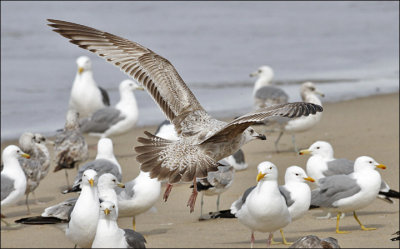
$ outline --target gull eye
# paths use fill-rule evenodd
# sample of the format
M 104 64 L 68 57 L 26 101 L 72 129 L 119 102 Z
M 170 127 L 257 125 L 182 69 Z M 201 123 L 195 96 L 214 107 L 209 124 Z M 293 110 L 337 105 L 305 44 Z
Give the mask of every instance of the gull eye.
M 299 176 L 299 174 L 297 173 L 294 175 Z
M 258 73 L 261 73 L 263 71 L 260 69 L 259 68 Z
M 116 182 L 115 178 L 114 180 L 113 178 L 113 182 Z
M 370 164 L 372 164 L 372 161 L 369 161 Z
M 112 208 L 115 208 L 115 205 L 113 205 Z
M 17 153 L 20 153 L 20 150 L 17 150 Z
M 269 168 L 272 169 L 272 166 Z
M 316 149 L 320 149 L 319 145 L 317 148 L 316 146 Z

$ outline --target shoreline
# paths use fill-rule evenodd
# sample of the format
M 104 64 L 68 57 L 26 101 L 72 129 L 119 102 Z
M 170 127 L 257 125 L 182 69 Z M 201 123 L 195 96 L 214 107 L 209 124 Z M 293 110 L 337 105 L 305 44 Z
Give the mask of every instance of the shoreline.
M 399 191 L 399 92 L 388 94 L 383 94 L 343 101 L 324 103 L 324 111 L 320 122 L 313 129 L 296 135 L 298 149 L 308 148 L 314 141 L 321 140 L 330 142 L 335 152 L 335 157 L 353 160 L 360 155 L 368 155 L 389 168 L 385 170 L 377 170 L 393 190 Z M 150 211 L 136 217 L 137 231 L 145 235 L 148 247 L 248 247 L 250 243 L 250 230 L 234 219 L 222 219 L 202 221 L 197 220 L 200 214 L 200 195 L 198 196 L 194 213 L 190 214 L 186 203 L 191 193 L 190 184 L 180 184 L 173 187 L 169 200 L 164 203 L 161 195 L 155 207 L 158 211 Z M 392 205 L 378 199 L 367 207 L 357 212 L 362 224 L 368 227 L 377 227 L 375 231 L 362 231 L 354 218 L 349 215 L 340 221 L 340 229 L 352 231 L 350 234 L 335 234 L 336 220 L 316 220 L 315 216 L 321 216 L 322 210 L 311 210 L 303 217 L 284 228 L 287 240 L 292 242 L 302 236 L 313 234 L 321 238 L 335 237 L 341 247 L 380 248 L 398 248 L 398 242 L 390 241 L 393 233 L 399 230 L 399 200 L 395 199 Z M 279 145 L 281 152 L 275 153 L 274 143 L 278 133 L 267 134 L 267 141 L 254 141 L 242 147 L 249 167 L 245 170 L 236 172 L 234 181 L 230 189 L 221 195 L 221 210 L 229 208 L 232 202 L 239 198 L 248 187 L 255 185 L 257 166 L 260 162 L 267 160 L 277 165 L 279 172 L 279 184 L 283 184 L 284 173 L 287 166 L 298 165 L 304 169 L 309 156 L 298 156 L 292 150 L 291 136 L 287 134 L 283 135 Z M 53 227 L 44 225 L 42 226 L 25 226 L 17 230 L 4 230 L 2 225 L 1 247 L 74 247 L 63 233 Z M 143 136 L 143 131 L 155 132 L 157 125 L 139 127 L 124 135 L 113 137 L 115 155 L 121 165 L 123 173 L 123 183 L 137 177 L 139 164 L 135 160 L 136 155 L 132 148 L 138 145 L 137 137 Z M 35 191 L 39 200 L 46 203 L 37 206 L 30 197 L 31 215 L 39 215 L 47 207 L 74 196 L 61 194 L 59 190 L 65 186 L 65 177 L 63 172 L 50 172 Z M 10 222 L 23 217 L 27 217 L 24 197 L 17 205 L 4 208 L 1 212 L 7 216 L 6 220 Z M 204 210 L 207 212 L 216 210 L 215 197 L 206 197 L 204 199 Z M 255 232 L 255 248 L 265 247 L 267 235 Z M 98 139 L 86 135 L 87 141 L 91 146 L 89 160 L 93 160 L 97 151 L 93 148 Z M 120 218 L 118 222 L 119 228 L 132 228 L 132 218 Z M 15 144 L 15 140 L 1 141 L 2 151 L 7 144 Z M 275 231 L 275 241 L 281 241 L 280 233 Z M 74 170 L 69 170 L 70 180 L 75 176 Z M 273 249 L 283 245 L 271 245 Z M 163 185 L 162 193 L 166 190 Z

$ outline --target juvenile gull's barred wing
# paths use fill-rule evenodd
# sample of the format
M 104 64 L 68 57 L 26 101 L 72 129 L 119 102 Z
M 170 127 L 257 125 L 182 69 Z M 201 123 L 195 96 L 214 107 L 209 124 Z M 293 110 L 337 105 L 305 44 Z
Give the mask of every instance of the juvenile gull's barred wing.
M 218 131 L 212 135 L 204 139 L 200 144 L 212 142 L 214 143 L 220 141 L 229 139 L 234 137 L 241 133 L 250 126 L 257 123 L 263 122 L 267 119 L 271 117 L 280 116 L 284 117 L 293 118 L 303 116 L 307 116 L 311 114 L 315 114 L 317 112 L 322 112 L 323 108 L 320 106 L 312 103 L 298 102 L 289 103 L 274 105 L 264 108 L 259 109 L 256 111 L 249 113 L 237 118 L 226 125 Z
M 58 20 L 48 19 L 51 24 L 47 24 L 53 28 L 54 31 L 69 39 L 71 43 L 75 44 L 82 48 L 90 51 L 105 59 L 110 63 L 118 67 L 124 72 L 143 85 L 171 122 L 177 116 L 181 116 L 198 110 L 205 111 L 182 79 L 174 67 L 169 61 L 143 46 L 139 44 L 115 35 L 82 25 Z

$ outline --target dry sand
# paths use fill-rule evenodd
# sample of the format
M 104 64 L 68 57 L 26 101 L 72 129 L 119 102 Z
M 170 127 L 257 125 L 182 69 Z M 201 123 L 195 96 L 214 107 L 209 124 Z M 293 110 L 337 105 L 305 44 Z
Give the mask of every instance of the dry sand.
M 325 103 L 322 121 L 311 131 L 296 135 L 299 148 L 306 148 L 317 140 L 324 140 L 331 143 L 335 151 L 335 157 L 353 159 L 362 155 L 368 155 L 389 167 L 385 170 L 378 170 L 393 189 L 399 190 L 399 95 L 396 93 L 334 103 Z M 195 212 L 190 214 L 186 203 L 191 193 L 188 183 L 173 187 L 169 200 L 165 203 L 160 199 L 156 205 L 157 212 L 149 212 L 136 217 L 137 231 L 145 235 L 148 247 L 249 247 L 250 230 L 234 219 L 220 219 L 198 222 L 200 210 L 200 197 L 197 201 Z M 378 199 L 358 213 L 361 222 L 367 227 L 377 227 L 375 231 L 362 231 L 353 217 L 349 216 L 340 221 L 340 229 L 351 230 L 351 234 L 335 234 L 335 220 L 318 220 L 314 218 L 322 214 L 321 210 L 311 210 L 301 219 L 287 226 L 284 230 L 288 240 L 293 241 L 302 236 L 313 234 L 322 238 L 333 237 L 337 239 L 341 247 L 377 248 L 392 247 L 399 248 L 399 242 L 390 241 L 392 234 L 399 230 L 399 200 L 395 200 L 394 204 L 389 204 Z M 269 135 L 267 141 L 257 141 L 249 143 L 243 147 L 249 168 L 236 174 L 232 187 L 221 196 L 221 208 L 226 209 L 250 186 L 255 185 L 256 167 L 261 161 L 270 160 L 278 166 L 280 182 L 282 185 L 285 169 L 292 164 L 305 168 L 308 156 L 298 156 L 292 150 L 291 138 L 288 134 L 283 136 L 280 143 L 281 153 L 275 153 L 273 142 L 277 138 L 277 133 Z M 69 242 L 61 231 L 52 226 L 25 226 L 18 230 L 5 230 L 2 223 L 1 238 L 1 247 L 64 247 L 73 248 L 73 244 Z M 156 127 L 136 128 L 128 134 L 114 138 L 116 156 L 122 166 L 124 181 L 129 181 L 138 175 L 138 167 L 132 147 L 138 144 L 136 138 L 142 135 L 144 130 L 155 132 Z M 64 172 L 50 173 L 41 183 L 35 194 L 44 204 L 38 205 L 31 202 L 32 215 L 39 215 L 47 207 L 73 196 L 60 194 L 60 190 L 65 184 Z M 1 210 L 10 222 L 26 216 L 25 201 L 21 201 L 16 205 Z M 205 197 L 205 211 L 216 211 L 216 197 Z M 267 234 L 255 232 L 256 242 L 254 247 L 265 247 Z M 120 228 L 132 228 L 131 218 L 122 218 L 118 221 Z M 98 143 L 96 138 L 88 137 L 87 141 L 92 145 Z M 281 241 L 280 234 L 275 232 L 275 241 Z M 94 159 L 95 151 L 92 146 L 90 160 Z M 75 172 L 70 170 L 70 178 L 75 177 Z M 16 141 L 1 144 L 2 151 L 6 145 Z M 289 247 L 274 244 L 272 247 Z

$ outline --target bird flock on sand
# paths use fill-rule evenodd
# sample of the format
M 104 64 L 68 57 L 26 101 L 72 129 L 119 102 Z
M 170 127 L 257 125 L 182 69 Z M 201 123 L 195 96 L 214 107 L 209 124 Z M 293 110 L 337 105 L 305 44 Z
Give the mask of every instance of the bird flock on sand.
M 189 183 L 188 190 L 192 192 L 187 204 L 190 213 L 194 211 L 197 195 L 201 191 L 201 207 L 199 220 L 214 218 L 234 218 L 250 230 L 250 247 L 254 246 L 254 232 L 268 233 L 267 246 L 274 244 L 273 233 L 279 230 L 284 244 L 291 244 L 291 248 L 320 247 L 340 248 L 338 241 L 332 237 L 321 239 L 313 235 L 301 237 L 292 244 L 286 240 L 283 229 L 306 214 L 309 209 L 319 208 L 327 212 L 326 219 L 336 212 L 336 233 L 347 233 L 339 228 L 339 222 L 345 213 L 351 213 L 363 231 L 376 229 L 362 224 L 356 212 L 370 204 L 377 198 L 393 204 L 393 198 L 399 199 L 399 192 L 390 188 L 376 169 L 386 169 L 386 165 L 376 162 L 371 156 L 358 156 L 354 161 L 334 158 L 333 147 L 327 141 L 317 141 L 307 149 L 298 150 L 295 139 L 295 133 L 309 131 L 321 120 L 323 109 L 319 96 L 324 96 L 312 82 L 305 82 L 300 87 L 301 102 L 289 102 L 288 94 L 278 87 L 271 84 L 274 73 L 270 66 L 262 66 L 249 76 L 258 77 L 253 89 L 254 110 L 227 122 L 213 118 L 206 112 L 170 62 L 146 47 L 118 36 L 89 27 L 65 21 L 48 19 L 51 28 L 72 43 L 101 57 L 121 70 L 130 77 L 119 84 L 120 101 L 114 106 L 110 106 L 110 99 L 106 90 L 98 86 L 94 79 L 90 57 L 80 56 L 76 61 L 78 69 L 72 85 L 65 125 L 51 140 L 38 133 L 24 132 L 19 139 L 19 145 L 9 145 L 2 151 L 1 192 L 1 208 L 12 205 L 25 196 L 27 214 L 31 213 L 28 201 L 30 193 L 37 200 L 34 191 L 50 170 L 56 172 L 64 169 L 67 189 L 62 194 L 72 195 L 77 192 L 76 196 L 46 208 L 41 215 L 22 218 L 11 224 L 2 213 L 2 222 L 9 228 L 21 228 L 25 225 L 51 225 L 60 229 L 75 247 L 88 248 L 145 248 L 147 242 L 143 235 L 136 231 L 135 217 L 151 209 L 160 199 L 162 184 L 166 184 L 163 198 L 166 202 L 174 185 Z M 228 190 L 238 176 L 236 172 L 248 169 L 242 146 L 254 140 L 266 140 L 266 136 L 257 132 L 252 126 L 258 126 L 269 131 L 280 132 L 275 144 L 277 153 L 279 140 L 284 133 L 292 135 L 293 149 L 300 155 L 310 155 L 305 169 L 295 165 L 286 168 L 284 185 L 278 185 L 278 166 L 269 161 L 260 162 L 257 168 L 256 185 L 249 187 L 226 211 L 219 208 L 221 194 Z M 139 116 L 136 100 L 133 94 L 135 90 L 146 90 L 165 115 L 165 119 L 154 134 L 145 131 L 143 136 L 136 139 L 141 144 L 133 148 L 140 167 L 138 176 L 124 184 L 122 168 L 115 155 L 112 136 L 126 133 L 134 128 Z M 216 212 L 207 214 L 203 213 L 204 196 L 217 195 Z M 98 136 L 96 159 L 89 161 L 89 148 L 84 135 Z M 118 217 L 132 217 L 132 229 L 119 228 Z M 75 177 L 70 184 L 68 173 L 73 168 Z M 52 147 L 52 154 L 46 146 Z

